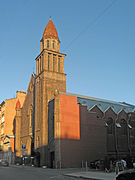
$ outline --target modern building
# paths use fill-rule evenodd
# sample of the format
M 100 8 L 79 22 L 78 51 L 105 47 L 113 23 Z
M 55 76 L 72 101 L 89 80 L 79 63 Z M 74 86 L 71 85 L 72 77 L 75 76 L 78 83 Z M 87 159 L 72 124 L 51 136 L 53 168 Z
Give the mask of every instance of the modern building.
M 129 157 L 135 157 L 135 106 L 123 103 L 106 100 L 79 95 L 75 94 L 59 92 L 53 99 L 49 101 L 48 112 L 48 124 L 49 130 L 48 136 L 48 163 L 49 167 L 81 167 L 82 162 L 89 162 L 97 160 L 103 160 L 107 162 Z
M 135 157 L 135 106 L 130 105 L 125 103 L 115 102 L 112 101 L 72 94 L 66 92 L 66 75 L 64 72 L 64 59 L 66 55 L 60 52 L 60 41 L 55 27 L 51 19 L 50 19 L 43 33 L 41 41 L 41 49 L 40 53 L 36 58 L 37 69 L 36 74 L 32 74 L 23 106 L 21 107 L 19 101 L 16 105 L 15 148 L 16 152 L 16 156 L 21 157 L 24 155 L 31 156 L 38 154 L 39 159 L 38 164 L 53 167 L 81 167 L 82 162 L 88 162 L 100 159 L 107 161 L 113 159 L 124 158 L 128 156 Z

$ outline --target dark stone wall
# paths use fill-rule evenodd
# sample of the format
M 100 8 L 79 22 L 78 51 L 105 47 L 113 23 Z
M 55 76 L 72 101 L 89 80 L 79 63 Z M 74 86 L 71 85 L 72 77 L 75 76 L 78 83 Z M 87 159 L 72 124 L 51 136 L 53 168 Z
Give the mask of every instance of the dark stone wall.
M 97 118 L 97 113 L 92 112 L 87 110 L 87 107 L 85 106 L 81 106 L 80 104 L 80 140 L 66 139 L 61 139 L 61 151 L 62 163 L 62 167 L 81 167 L 82 160 L 85 164 L 86 160 L 88 163 L 94 160 L 101 159 L 103 159 L 106 152 L 105 153 L 106 147 L 106 136 L 105 125 L 104 121 L 99 118 Z

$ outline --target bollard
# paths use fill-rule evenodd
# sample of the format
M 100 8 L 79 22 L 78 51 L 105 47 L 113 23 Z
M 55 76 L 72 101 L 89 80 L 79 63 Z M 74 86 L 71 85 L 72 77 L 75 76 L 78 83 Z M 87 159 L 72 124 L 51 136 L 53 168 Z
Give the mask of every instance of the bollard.
M 88 171 L 88 167 L 87 160 L 85 163 L 86 167 L 86 171 Z
M 60 162 L 60 170 L 61 168 L 61 160 Z
M 81 166 L 82 171 L 83 169 L 83 161 L 82 159 Z

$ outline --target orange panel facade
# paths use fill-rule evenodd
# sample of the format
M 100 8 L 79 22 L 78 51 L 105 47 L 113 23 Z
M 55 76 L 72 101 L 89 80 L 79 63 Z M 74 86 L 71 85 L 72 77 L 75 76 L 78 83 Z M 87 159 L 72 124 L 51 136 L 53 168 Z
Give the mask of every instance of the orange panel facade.
M 61 138 L 70 139 L 80 139 L 80 126 L 79 109 L 79 105 L 77 103 L 77 97 L 70 96 L 66 95 L 60 94 L 60 128 Z

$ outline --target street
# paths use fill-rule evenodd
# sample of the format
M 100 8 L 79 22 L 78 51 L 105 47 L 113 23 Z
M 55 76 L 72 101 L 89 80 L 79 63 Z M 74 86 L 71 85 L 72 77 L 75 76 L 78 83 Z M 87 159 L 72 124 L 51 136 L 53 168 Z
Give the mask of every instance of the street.
M 76 180 L 76 178 L 65 176 L 63 175 L 65 174 L 75 172 L 79 170 L 75 169 L 64 169 L 60 170 L 54 169 L 48 169 L 38 168 L 26 166 L 11 166 L 7 167 L 0 167 L 0 179 L 3 180 L 35 180 L 47 180 L 51 179 L 58 180 Z M 80 177 L 79 180 L 82 180 Z

